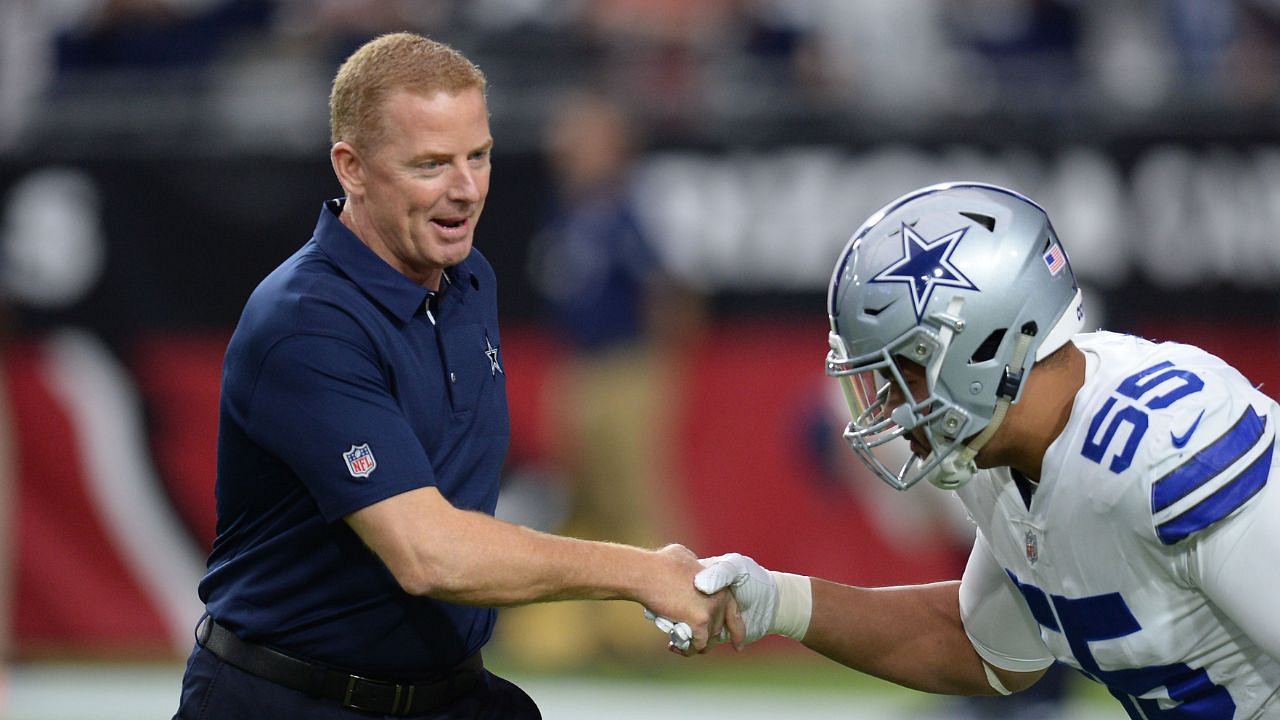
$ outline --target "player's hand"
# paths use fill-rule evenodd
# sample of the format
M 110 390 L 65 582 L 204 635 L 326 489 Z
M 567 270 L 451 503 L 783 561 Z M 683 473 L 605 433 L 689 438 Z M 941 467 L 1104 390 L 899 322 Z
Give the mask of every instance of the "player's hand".
M 740 621 L 746 625 L 741 640 L 735 639 L 735 645 L 738 649 L 774 631 L 774 623 L 778 607 L 778 589 L 773 575 L 749 557 L 736 553 L 716 556 L 699 561 L 706 567 L 695 576 L 694 583 L 698 590 L 709 595 L 730 589 L 740 612 Z

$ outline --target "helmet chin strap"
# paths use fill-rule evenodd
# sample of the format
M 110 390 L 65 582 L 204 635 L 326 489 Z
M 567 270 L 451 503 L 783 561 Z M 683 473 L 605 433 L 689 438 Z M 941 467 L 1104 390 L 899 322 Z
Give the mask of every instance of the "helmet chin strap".
M 926 475 L 926 480 L 943 490 L 956 490 L 968 481 L 978 470 L 974 458 L 998 430 L 1023 380 L 1022 368 L 1030 345 L 1036 334 L 1034 325 L 1023 327 L 1016 342 L 1010 365 L 1006 366 L 1005 376 L 1001 381 L 998 398 L 991 420 L 970 442 L 956 452 L 944 457 L 938 465 Z

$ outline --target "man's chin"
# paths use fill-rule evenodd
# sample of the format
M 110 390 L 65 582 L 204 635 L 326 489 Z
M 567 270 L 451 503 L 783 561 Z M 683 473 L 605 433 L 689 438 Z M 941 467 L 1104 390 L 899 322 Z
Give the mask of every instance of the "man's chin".
M 469 236 L 464 239 L 443 243 L 439 247 L 438 252 L 439 264 L 443 267 L 452 267 L 464 261 L 469 255 L 473 247 L 472 238 Z

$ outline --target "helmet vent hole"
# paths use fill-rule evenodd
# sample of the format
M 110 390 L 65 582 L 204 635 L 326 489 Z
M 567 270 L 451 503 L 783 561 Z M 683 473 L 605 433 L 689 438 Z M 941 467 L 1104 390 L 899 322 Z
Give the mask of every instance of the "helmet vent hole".
M 990 360 L 994 358 L 1004 337 L 1007 332 L 1007 328 L 1001 328 L 993 331 L 979 346 L 974 352 L 969 360 L 969 364 L 979 364 Z
M 982 225 L 990 232 L 994 232 L 996 221 L 994 217 L 988 215 L 972 212 L 961 211 L 959 214 L 977 223 Z

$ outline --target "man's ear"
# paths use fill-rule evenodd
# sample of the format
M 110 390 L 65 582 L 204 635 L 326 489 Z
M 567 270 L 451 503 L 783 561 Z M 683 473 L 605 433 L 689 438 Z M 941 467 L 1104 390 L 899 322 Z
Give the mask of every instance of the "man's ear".
M 362 195 L 366 180 L 365 168 L 361 158 L 355 148 L 346 141 L 339 141 L 332 146 L 330 153 L 332 167 L 339 182 L 342 186 L 347 197 L 357 197 Z

